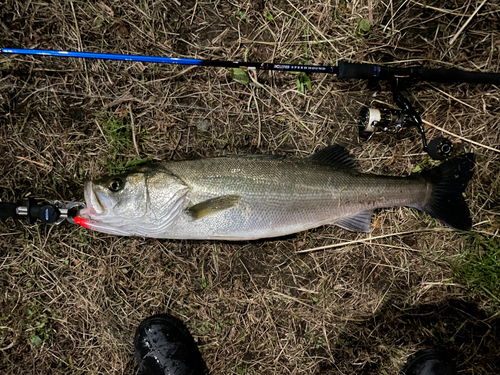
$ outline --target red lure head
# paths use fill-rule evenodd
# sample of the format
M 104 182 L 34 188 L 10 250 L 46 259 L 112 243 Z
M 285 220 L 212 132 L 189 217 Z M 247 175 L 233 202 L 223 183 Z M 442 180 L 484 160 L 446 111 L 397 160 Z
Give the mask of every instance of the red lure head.
M 79 225 L 88 229 L 91 229 L 90 224 L 90 220 L 79 217 L 75 217 L 74 220 L 75 224 Z

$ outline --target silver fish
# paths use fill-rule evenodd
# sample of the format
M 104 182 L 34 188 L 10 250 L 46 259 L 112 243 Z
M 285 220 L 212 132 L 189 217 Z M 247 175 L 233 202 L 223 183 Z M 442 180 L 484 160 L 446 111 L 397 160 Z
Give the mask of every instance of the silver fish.
M 135 171 L 87 182 L 85 188 L 86 209 L 81 211 L 78 223 L 90 229 L 116 235 L 179 239 L 249 240 L 287 235 L 331 223 L 352 231 L 369 232 L 373 209 L 397 206 L 409 206 L 428 213 L 447 225 L 464 230 L 471 228 L 470 212 L 462 195 L 471 176 L 474 163 L 472 154 L 445 162 L 436 168 L 406 177 L 398 177 L 364 174 L 357 171 L 354 160 L 344 148 L 335 144 L 302 160 L 291 160 L 281 157 L 248 155 L 185 161 L 172 161 L 140 167 Z

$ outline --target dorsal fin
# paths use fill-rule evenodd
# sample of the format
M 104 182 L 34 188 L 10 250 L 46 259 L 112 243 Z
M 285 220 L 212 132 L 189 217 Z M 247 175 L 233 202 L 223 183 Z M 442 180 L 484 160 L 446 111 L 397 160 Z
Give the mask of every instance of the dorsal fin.
M 310 160 L 323 165 L 333 166 L 335 167 L 347 169 L 357 169 L 357 164 L 355 160 L 351 154 L 343 147 L 337 144 L 334 144 L 315 153 L 309 156 Z

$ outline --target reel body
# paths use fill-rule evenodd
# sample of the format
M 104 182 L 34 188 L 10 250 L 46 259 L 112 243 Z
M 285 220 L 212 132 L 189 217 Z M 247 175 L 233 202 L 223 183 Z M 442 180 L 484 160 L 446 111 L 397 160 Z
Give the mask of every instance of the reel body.
M 358 119 L 358 127 L 361 137 L 369 140 L 377 133 L 391 133 L 396 134 L 406 128 L 415 127 L 421 135 L 422 140 L 423 150 L 428 153 L 431 158 L 435 160 L 442 160 L 446 159 L 452 155 L 454 146 L 452 142 L 448 139 L 440 137 L 433 140 L 427 144 L 425 133 L 421 118 L 407 99 L 398 88 L 397 81 L 393 86 L 393 96 L 395 103 L 402 109 L 382 108 L 363 108 L 360 112 Z

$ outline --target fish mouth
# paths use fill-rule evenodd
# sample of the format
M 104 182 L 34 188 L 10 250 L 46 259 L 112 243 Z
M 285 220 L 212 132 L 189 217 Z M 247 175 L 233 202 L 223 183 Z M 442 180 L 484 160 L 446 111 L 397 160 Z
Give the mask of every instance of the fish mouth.
M 84 186 L 84 196 L 87 207 L 79 211 L 79 217 L 86 220 L 81 225 L 89 229 L 99 231 L 110 234 L 127 236 L 130 233 L 126 230 L 121 228 L 119 224 L 123 224 L 121 218 L 106 217 L 105 201 L 110 199 L 104 195 L 94 191 L 93 185 L 92 181 L 87 181 Z
M 96 215 L 102 214 L 105 212 L 105 208 L 101 203 L 98 196 L 99 194 L 94 193 L 93 185 L 92 181 L 87 181 L 84 186 L 84 197 L 86 204 L 86 208 L 80 211 L 80 216 L 90 218 Z

